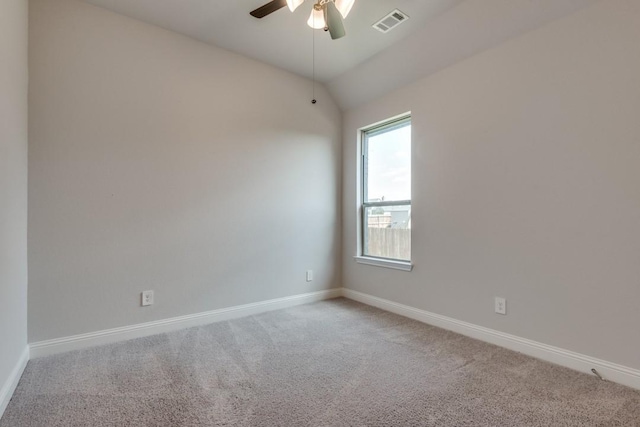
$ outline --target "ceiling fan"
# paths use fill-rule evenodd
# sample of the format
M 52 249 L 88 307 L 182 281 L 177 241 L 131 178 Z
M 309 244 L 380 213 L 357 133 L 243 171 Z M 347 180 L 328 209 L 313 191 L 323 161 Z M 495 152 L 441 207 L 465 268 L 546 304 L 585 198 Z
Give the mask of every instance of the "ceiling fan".
M 315 0 L 311 13 L 307 23 L 310 27 L 316 29 L 323 29 L 329 32 L 333 40 L 346 36 L 343 21 L 347 16 L 356 0 Z M 303 0 L 273 0 L 249 13 L 256 18 L 262 18 L 286 6 L 293 12 L 297 8 L 305 1 Z

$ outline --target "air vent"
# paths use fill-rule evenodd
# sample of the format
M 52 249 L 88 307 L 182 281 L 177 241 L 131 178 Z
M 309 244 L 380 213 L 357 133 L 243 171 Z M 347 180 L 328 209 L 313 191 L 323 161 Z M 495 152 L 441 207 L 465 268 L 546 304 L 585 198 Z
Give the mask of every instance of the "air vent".
M 374 28 L 381 32 L 386 33 L 399 25 L 409 19 L 409 16 L 397 9 L 396 9 L 387 15 L 374 24 L 373 23 L 373 28 Z

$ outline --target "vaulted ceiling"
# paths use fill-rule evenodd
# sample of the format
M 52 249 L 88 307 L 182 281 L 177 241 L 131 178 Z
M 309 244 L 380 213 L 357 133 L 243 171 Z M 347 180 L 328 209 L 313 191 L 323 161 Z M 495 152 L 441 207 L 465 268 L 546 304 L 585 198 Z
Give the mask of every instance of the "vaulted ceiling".
M 84 0 L 115 12 L 150 23 L 276 66 L 305 77 L 312 77 L 314 73 L 317 80 L 326 84 L 336 101 L 344 109 L 356 106 L 417 78 L 437 71 L 465 58 L 592 4 L 597 0 L 357 0 L 345 23 L 347 37 L 334 41 L 322 30 L 312 30 L 305 24 L 314 1 L 308 0 L 293 13 L 286 7 L 262 19 L 253 18 L 248 13 L 269 0 Z M 372 28 L 372 24 L 397 7 L 411 18 L 389 32 L 384 34 Z M 315 43 L 315 61 L 312 57 Z

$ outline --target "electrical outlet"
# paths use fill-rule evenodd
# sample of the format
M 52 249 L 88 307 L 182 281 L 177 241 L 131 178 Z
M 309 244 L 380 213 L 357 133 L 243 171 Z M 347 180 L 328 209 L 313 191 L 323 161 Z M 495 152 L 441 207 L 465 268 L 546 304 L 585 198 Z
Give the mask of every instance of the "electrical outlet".
M 143 291 L 141 295 L 141 304 L 142 306 L 146 306 L 154 304 L 154 291 L 150 290 L 146 291 Z
M 313 279 L 313 270 L 307 270 L 306 273 L 306 280 L 307 282 L 311 282 Z
M 499 297 L 495 297 L 495 313 L 499 314 L 506 315 L 506 299 L 504 298 Z

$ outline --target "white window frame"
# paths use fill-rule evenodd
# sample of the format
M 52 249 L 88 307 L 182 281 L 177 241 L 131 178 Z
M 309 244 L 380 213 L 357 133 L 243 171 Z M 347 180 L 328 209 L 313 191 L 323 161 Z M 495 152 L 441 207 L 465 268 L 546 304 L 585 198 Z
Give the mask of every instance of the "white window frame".
M 407 271 L 411 271 L 413 267 L 412 260 L 403 260 L 364 255 L 365 240 L 367 233 L 367 218 L 365 218 L 367 208 L 406 205 L 411 206 L 411 200 L 368 202 L 365 200 L 367 180 L 367 138 L 384 132 L 388 132 L 407 125 L 407 123 L 411 123 L 411 113 L 406 113 L 361 129 L 359 130 L 358 141 L 358 154 L 359 164 L 357 169 L 358 177 L 358 231 L 357 254 L 354 258 L 358 263 Z

